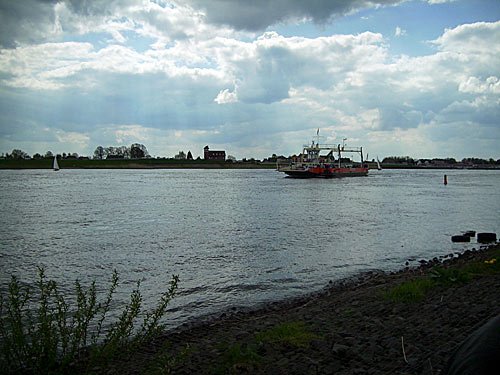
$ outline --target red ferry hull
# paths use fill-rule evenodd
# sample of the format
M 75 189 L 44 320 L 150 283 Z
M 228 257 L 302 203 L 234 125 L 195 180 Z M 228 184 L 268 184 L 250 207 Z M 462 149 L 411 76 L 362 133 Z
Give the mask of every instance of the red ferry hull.
M 307 169 L 282 169 L 281 171 L 288 175 L 289 177 L 298 178 L 329 178 L 350 177 L 367 176 L 368 172 L 368 168 L 332 168 L 316 167 L 312 167 Z

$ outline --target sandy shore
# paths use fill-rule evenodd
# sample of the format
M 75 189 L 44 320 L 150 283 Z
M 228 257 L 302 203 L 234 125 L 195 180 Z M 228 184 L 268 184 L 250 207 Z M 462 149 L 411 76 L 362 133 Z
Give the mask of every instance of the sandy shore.
M 493 264 L 490 272 L 476 274 L 468 281 L 450 279 L 447 283 L 437 284 L 427 290 L 423 299 L 407 302 L 387 299 L 387 291 L 407 281 L 429 279 L 430 271 L 439 261 L 434 260 L 415 268 L 392 273 L 373 272 L 333 284 L 321 292 L 295 300 L 278 302 L 255 311 L 228 311 L 215 318 L 183 326 L 162 336 L 111 367 L 109 373 L 131 374 L 146 373 L 203 374 L 219 373 L 254 374 L 440 374 L 455 347 L 478 327 L 500 312 L 500 275 L 498 264 Z M 500 244 L 463 253 L 443 262 L 444 269 L 463 269 L 474 263 L 487 268 L 490 260 L 500 255 Z M 290 332 L 277 333 L 277 327 L 288 328 Z

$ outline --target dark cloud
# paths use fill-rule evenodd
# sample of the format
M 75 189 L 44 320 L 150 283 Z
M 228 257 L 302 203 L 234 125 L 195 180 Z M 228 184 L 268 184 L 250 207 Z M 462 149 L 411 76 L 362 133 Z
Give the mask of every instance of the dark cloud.
M 125 8 L 131 5 L 140 5 L 140 1 L 132 0 L 66 0 L 65 2 L 68 8 L 73 13 L 82 16 L 102 16 L 111 15 L 115 14 L 118 10 Z
M 236 28 L 234 29 L 255 31 L 262 30 L 271 25 L 291 19 L 296 18 L 308 18 L 319 24 L 324 23 L 332 18 L 344 15 L 353 11 L 376 6 L 397 4 L 403 0 L 340 0 L 336 1 L 328 0 L 256 0 L 252 1 L 246 0 L 186 0 L 195 8 L 200 8 L 205 11 L 209 22 L 226 25 Z
M 179 0 L 178 5 L 189 4 L 196 10 L 202 10 L 206 13 L 208 23 L 223 24 L 239 30 L 262 30 L 271 25 L 297 18 L 308 18 L 317 23 L 324 23 L 332 18 L 346 14 L 350 12 L 369 7 L 396 4 L 403 0 L 342 0 L 338 1 L 324 0 L 256 0 L 252 1 L 244 0 Z M 63 2 L 71 14 L 84 18 L 108 16 L 116 14 L 130 6 L 139 3 L 134 0 L 32 0 L 16 1 L 0 0 L 0 46 L 9 48 L 13 48 L 18 44 L 39 42 L 47 40 L 49 36 L 53 34 L 56 23 L 56 17 L 54 5 L 59 2 Z M 71 25 L 64 24 L 62 28 L 71 29 Z
M 118 10 L 132 4 L 137 2 L 134 0 L 65 0 L 0 0 L 0 46 L 6 48 L 13 48 L 20 44 L 26 44 L 43 42 L 54 36 L 56 26 L 56 16 L 55 5 L 58 3 L 64 3 L 70 13 L 82 18 L 107 16 L 115 14 Z M 72 25 L 64 23 L 63 28 L 67 31 L 72 29 Z
M 113 1 L 97 0 L 68 0 L 67 2 L 68 8 L 77 14 L 85 16 L 97 15 L 106 14 L 112 9 L 112 5 Z
M 13 48 L 19 43 L 28 43 L 37 42 L 45 39 L 46 35 L 53 29 L 55 18 L 54 5 L 58 0 L 28 0 L 18 1 L 0 0 L 0 46 L 8 48 Z

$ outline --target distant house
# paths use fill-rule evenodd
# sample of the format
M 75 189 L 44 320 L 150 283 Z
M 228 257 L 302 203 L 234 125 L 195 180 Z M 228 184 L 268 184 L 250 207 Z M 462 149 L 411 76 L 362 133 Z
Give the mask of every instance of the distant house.
M 204 159 L 207 160 L 220 160 L 224 161 L 226 157 L 226 155 L 225 151 L 211 151 L 209 150 L 209 146 L 208 145 L 204 147 Z
M 186 155 L 183 151 L 179 151 L 179 153 L 174 156 L 174 159 L 179 160 L 184 160 L 186 159 Z

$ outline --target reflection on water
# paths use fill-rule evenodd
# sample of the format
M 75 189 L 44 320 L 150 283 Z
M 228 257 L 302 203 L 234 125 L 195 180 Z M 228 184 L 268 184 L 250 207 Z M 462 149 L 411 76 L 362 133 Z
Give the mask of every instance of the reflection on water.
M 118 298 L 126 298 L 136 280 L 141 280 L 147 303 L 152 303 L 174 273 L 180 276 L 180 293 L 173 303 L 173 316 L 177 322 L 189 317 L 210 313 L 234 305 L 248 305 L 311 291 L 325 286 L 329 280 L 341 278 L 363 270 L 400 268 L 408 258 L 428 258 L 462 250 L 466 245 L 451 243 L 450 236 L 464 230 L 500 232 L 500 171 L 446 171 L 449 185 L 443 186 L 443 170 L 396 170 L 370 171 L 370 176 L 357 178 L 298 180 L 286 178 L 278 172 L 267 170 L 64 170 L 55 173 L 50 170 L 4 171 L 0 173 L 2 215 L 0 221 L 0 287 L 4 288 L 13 273 L 24 279 L 33 279 L 37 265 L 45 265 L 49 277 L 56 279 L 63 289 L 71 288 L 76 277 L 84 282 L 95 278 L 103 289 L 108 285 L 112 270 L 117 269 L 126 288 Z

